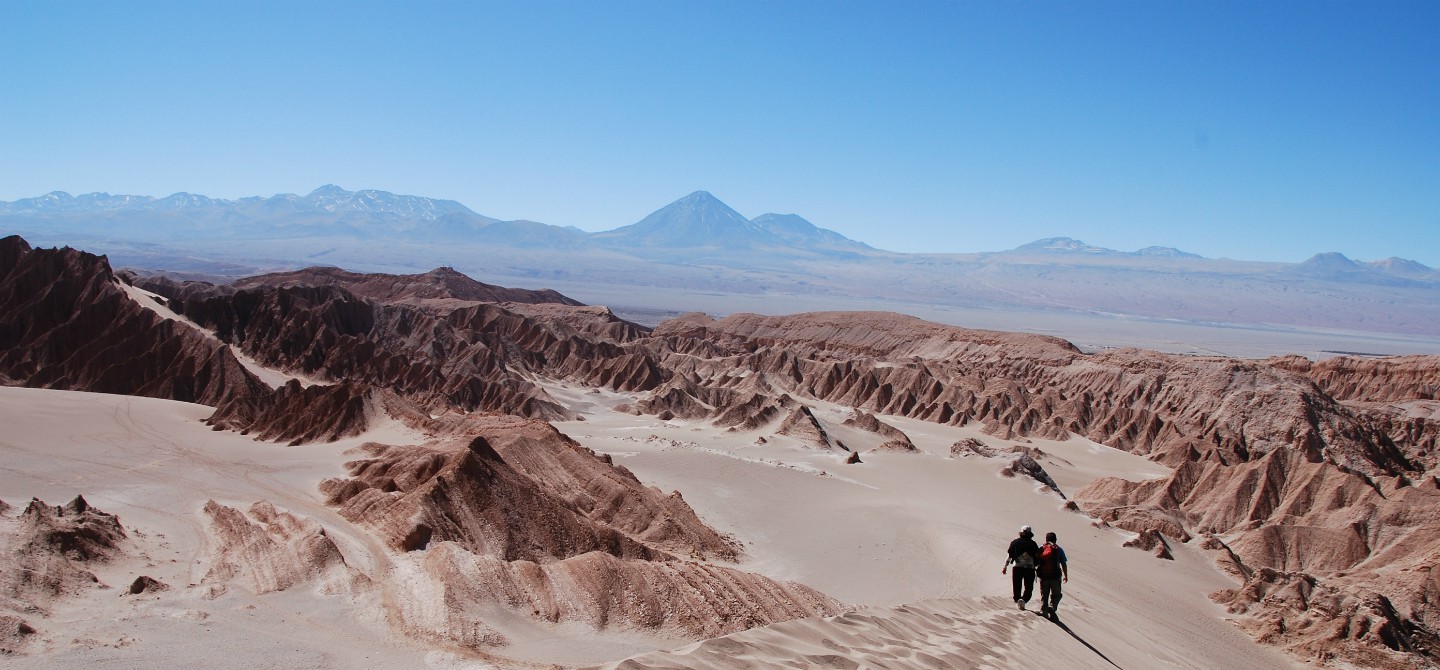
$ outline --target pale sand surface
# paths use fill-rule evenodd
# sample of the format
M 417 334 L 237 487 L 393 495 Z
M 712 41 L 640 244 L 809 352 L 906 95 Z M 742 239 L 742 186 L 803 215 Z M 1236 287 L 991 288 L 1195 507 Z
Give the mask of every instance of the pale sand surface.
M 366 441 L 415 445 L 424 437 L 390 420 L 361 436 L 334 443 L 288 447 L 210 428 L 202 423 L 211 407 L 157 399 L 0 386 L 0 499 L 14 506 L 11 519 L 34 497 L 58 506 L 81 494 L 93 507 L 118 516 L 138 557 L 89 566 L 106 587 L 54 602 L 50 616 L 26 615 L 43 640 L 27 656 L 0 657 L 0 666 L 22 668 L 141 668 L 164 667 L 249 668 L 495 668 L 457 649 L 407 639 L 390 628 L 390 613 L 403 601 L 424 600 L 429 593 L 424 579 L 413 579 L 415 556 L 394 553 L 323 503 L 319 481 L 344 474 L 343 463 L 358 456 L 350 451 Z M 257 597 L 236 586 L 214 599 L 203 580 L 210 565 L 204 503 L 210 499 L 241 510 L 260 500 L 321 524 L 349 564 L 383 586 L 347 595 L 324 594 L 315 583 Z M 548 624 L 497 611 L 485 622 L 512 642 L 496 653 L 516 667 L 588 664 L 685 643 L 682 639 L 640 631 L 597 631 L 583 626 Z M 139 574 L 154 577 L 172 588 L 157 594 L 120 595 Z
M 747 647 L 758 668 L 777 663 L 791 653 L 817 654 L 825 639 L 861 656 L 874 636 L 888 636 L 920 654 L 971 644 L 919 615 L 896 613 L 895 606 L 924 601 L 953 620 L 984 619 L 1003 629 L 1003 643 L 976 643 L 1005 657 L 973 667 L 1034 667 L 1034 657 L 1025 658 L 1035 635 L 1038 657 L 1062 658 L 1073 667 L 1114 667 L 1081 642 L 1080 638 L 1123 668 L 1270 668 L 1298 666 L 1278 652 L 1259 646 L 1224 619 L 1224 611 L 1205 597 L 1210 591 L 1235 585 L 1198 553 L 1175 543 L 1176 561 L 1163 561 L 1144 551 L 1120 546 L 1133 534 L 1091 526 L 1089 517 L 1062 509 L 1063 499 L 1031 480 L 998 476 L 1005 459 L 948 458 L 951 443 L 972 436 L 995 448 L 1023 443 L 998 440 L 971 428 L 957 428 L 892 417 L 880 418 L 907 432 L 923 454 L 869 452 L 882 438 L 841 426 L 850 409 L 821 404 L 816 413 L 834 437 L 861 451 L 862 464 L 844 465 L 844 452 L 819 450 L 770 433 L 727 433 L 708 427 L 602 411 L 628 399 L 622 395 L 551 387 L 551 393 L 586 412 L 586 421 L 557 424 L 562 431 L 631 469 L 644 481 L 665 490 L 678 489 L 706 522 L 743 540 L 748 557 L 742 568 L 805 583 L 849 604 L 887 608 L 860 618 L 785 623 L 729 636 Z M 1074 636 L 1031 614 L 1014 619 L 1009 577 L 1000 573 L 1006 547 L 1022 523 L 1057 533 L 1071 561 L 1072 578 L 1061 606 L 1062 619 Z M 1062 442 L 1038 440 L 1023 442 L 1052 454 L 1041 463 L 1067 493 L 1106 473 L 1138 478 L 1162 476 L 1167 469 L 1133 455 L 1075 438 Z M 872 667 L 964 667 L 975 658 L 961 654 L 940 665 L 892 660 Z M 652 667 L 692 667 L 690 660 L 672 658 L 662 663 L 652 656 L 645 664 Z M 740 667 L 699 661 L 693 667 Z M 911 633 L 880 633 L 892 625 Z
M 1233 584 L 1197 553 L 1177 544 L 1173 563 L 1121 545 L 1128 533 L 1091 527 L 1088 517 L 1061 509 L 1062 499 L 1030 480 L 999 477 L 1003 459 L 946 457 L 953 441 L 975 436 L 996 449 L 1014 445 L 971 430 L 882 416 L 911 435 L 922 454 L 862 452 L 862 465 L 844 465 L 844 452 L 818 450 L 766 432 L 728 433 L 706 426 L 617 413 L 609 409 L 633 397 L 550 384 L 554 397 L 584 413 L 586 420 L 557 424 L 562 431 L 634 471 L 647 484 L 681 491 L 703 520 L 744 543 L 743 569 L 805 583 L 845 602 L 871 608 L 837 618 L 788 622 L 696 645 L 639 631 L 596 631 L 538 623 L 499 613 L 486 621 L 512 641 L 496 653 L 508 658 L 571 665 L 602 663 L 657 649 L 689 648 L 688 657 L 645 656 L 644 667 L 771 667 L 799 659 L 802 667 L 827 667 L 829 653 L 877 667 L 1033 667 L 1035 658 L 1062 659 L 1066 667 L 1179 668 L 1276 668 L 1296 665 L 1237 631 L 1204 594 Z M 118 515 L 144 557 L 107 565 L 96 573 L 107 586 L 55 604 L 53 615 L 32 621 L 45 637 L 39 654 L 5 659 L 6 667 L 488 667 L 451 650 L 407 640 L 387 626 L 387 612 L 396 599 L 425 597 L 405 580 L 412 566 L 324 505 L 317 483 L 342 473 L 347 451 L 365 441 L 412 444 L 423 438 L 393 423 L 336 444 L 285 447 L 207 428 L 208 407 L 153 399 L 0 387 L 0 498 L 20 509 L 34 495 L 55 506 L 81 493 L 97 508 Z M 262 499 L 323 525 L 351 565 L 386 585 L 368 592 L 329 596 L 308 585 L 257 597 L 237 589 L 207 600 L 204 501 L 211 499 L 240 508 Z M 1057 532 L 1071 559 L 1072 575 L 1060 613 L 1068 631 L 1009 604 L 1009 578 L 1000 573 L 1005 547 L 1021 523 Z M 1102 474 L 1159 477 L 1165 469 L 1141 458 L 1077 439 L 1028 443 L 1052 454 L 1041 462 L 1067 493 Z M 881 438 L 840 426 L 850 410 L 821 404 L 816 413 L 837 438 L 864 451 Z M 156 595 L 118 596 L 121 589 L 141 573 L 173 587 Z
M 241 508 L 262 499 L 323 524 L 352 564 L 364 570 L 383 570 L 387 561 L 383 548 L 323 505 L 317 486 L 321 479 L 334 476 L 359 438 L 333 444 L 288 448 L 209 428 L 200 422 L 213 411 L 206 406 L 137 397 L 0 387 L 0 497 L 20 510 L 34 496 L 56 506 L 82 494 L 97 509 L 117 515 L 133 542 L 146 556 L 92 567 L 107 589 L 93 589 L 54 604 L 52 616 L 30 619 L 43 638 L 43 652 L 5 660 L 15 667 L 316 667 L 414 666 L 422 663 L 429 650 L 389 635 L 379 597 L 334 598 L 304 587 L 255 598 L 237 589 L 210 601 L 199 584 L 207 568 L 203 505 L 209 499 Z M 119 595 L 137 575 L 156 578 L 172 588 L 159 594 Z M 392 424 L 363 438 L 408 443 L 416 437 Z

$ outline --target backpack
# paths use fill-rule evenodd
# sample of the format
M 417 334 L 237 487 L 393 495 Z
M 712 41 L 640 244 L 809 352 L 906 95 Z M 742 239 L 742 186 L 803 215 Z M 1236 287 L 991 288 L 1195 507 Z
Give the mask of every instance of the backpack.
M 1058 560 L 1059 556 L 1058 546 L 1051 543 L 1046 543 L 1041 549 L 1039 561 L 1038 573 L 1045 576 L 1053 576 L 1059 574 Z

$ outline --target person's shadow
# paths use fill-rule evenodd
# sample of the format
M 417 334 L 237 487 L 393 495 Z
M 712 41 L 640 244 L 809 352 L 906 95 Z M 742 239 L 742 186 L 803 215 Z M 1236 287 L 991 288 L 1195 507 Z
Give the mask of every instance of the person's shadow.
M 1082 638 L 1060 620 L 1057 613 L 1049 616 L 1036 611 L 1036 615 L 1045 618 L 1066 632 L 1101 658 L 1114 667 L 1121 668 L 1119 666 L 1088 642 Z

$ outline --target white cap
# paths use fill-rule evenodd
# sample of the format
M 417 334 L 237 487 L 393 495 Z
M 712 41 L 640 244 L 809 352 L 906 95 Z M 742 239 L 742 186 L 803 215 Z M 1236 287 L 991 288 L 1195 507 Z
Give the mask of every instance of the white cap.
M 1025 533 L 1029 533 L 1033 534 L 1031 526 L 1027 525 L 1023 525 L 1020 529 L 1020 533 L 1024 534 Z

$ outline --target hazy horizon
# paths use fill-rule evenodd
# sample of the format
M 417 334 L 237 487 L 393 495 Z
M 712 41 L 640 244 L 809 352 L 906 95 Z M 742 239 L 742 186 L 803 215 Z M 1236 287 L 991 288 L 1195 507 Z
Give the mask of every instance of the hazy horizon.
M 305 192 L 296 191 L 266 195 L 254 194 L 237 198 L 212 198 L 232 203 L 242 200 L 256 198 L 265 199 L 286 196 L 304 196 L 327 187 L 336 187 L 351 193 L 374 191 L 402 197 L 417 197 L 440 201 L 453 201 L 481 216 L 489 216 L 484 209 L 448 198 L 433 197 L 422 194 L 396 193 L 377 188 L 350 189 L 331 183 L 327 183 Z M 1072 239 L 1089 245 L 1089 241 L 1069 235 L 1058 235 L 1028 241 L 1006 249 L 933 249 L 921 252 L 903 252 L 887 248 L 875 241 L 862 239 L 858 240 L 882 251 L 903 253 L 952 254 L 956 255 L 1002 253 L 1029 244 L 1055 239 Z M 62 193 L 74 197 L 97 195 L 117 197 L 137 197 L 157 200 L 180 195 L 193 195 L 213 197 L 204 193 L 178 192 L 163 195 L 132 193 L 110 193 L 101 191 L 88 193 L 71 193 L 64 191 L 51 191 L 19 200 L 38 198 L 53 193 Z M 1316 249 L 1308 258 L 1323 254 L 1339 253 L 1357 262 L 1373 262 L 1398 258 L 1415 262 L 1415 258 L 1396 256 L 1381 258 L 1360 258 L 1341 249 Z M 1270 258 L 1204 257 L 1209 259 L 1246 262 L 1283 263 L 1288 262 Z M 808 220 L 804 213 L 767 211 L 758 213 L 737 212 L 750 219 L 765 215 L 799 216 Z M 589 233 L 606 232 L 632 225 L 637 221 L 631 221 L 584 232 Z M 1170 244 L 1158 243 L 1149 247 L 1175 248 L 1183 253 L 1191 251 Z M 1111 251 L 1132 253 L 1146 247 L 1130 248 L 1110 248 Z M 520 217 L 517 221 L 527 221 L 550 224 L 527 217 Z M 659 207 L 656 211 L 682 199 L 688 195 Z M 702 188 L 690 193 L 710 193 Z M 724 203 L 723 198 L 709 194 Z M 810 220 L 820 228 L 827 227 Z

